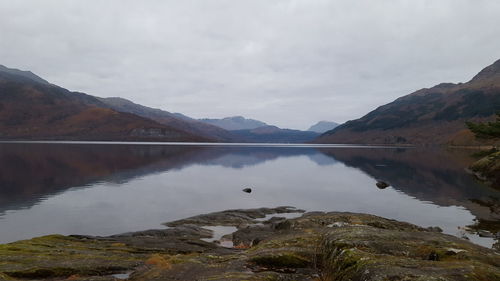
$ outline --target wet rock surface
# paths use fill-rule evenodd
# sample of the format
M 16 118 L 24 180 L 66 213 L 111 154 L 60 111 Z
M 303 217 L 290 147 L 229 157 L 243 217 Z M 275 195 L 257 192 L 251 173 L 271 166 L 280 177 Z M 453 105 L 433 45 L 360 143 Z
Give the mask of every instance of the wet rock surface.
M 181 225 L 215 226 L 233 226 L 237 227 L 241 225 L 254 224 L 260 222 L 256 219 L 264 219 L 267 215 L 293 213 L 302 213 L 306 211 L 292 207 L 286 206 L 281 207 L 273 208 L 243 209 L 229 210 L 200 215 L 192 217 L 171 222 L 165 223 L 166 226 L 173 227 Z
M 327 213 L 317 212 L 306 213 L 296 218 L 289 219 L 279 216 L 285 213 L 298 212 L 295 208 L 281 207 L 244 210 L 231 210 L 192 217 L 166 224 L 171 228 L 127 233 L 105 237 L 52 235 L 0 245 L 0 280 L 121 280 L 125 277 L 129 280 L 500 280 L 500 253 L 471 243 L 465 240 L 407 223 L 365 214 L 334 212 Z M 227 248 L 201 240 L 210 237 L 214 234 L 203 226 L 236 226 L 238 230 L 225 236 L 232 239 L 234 248 Z

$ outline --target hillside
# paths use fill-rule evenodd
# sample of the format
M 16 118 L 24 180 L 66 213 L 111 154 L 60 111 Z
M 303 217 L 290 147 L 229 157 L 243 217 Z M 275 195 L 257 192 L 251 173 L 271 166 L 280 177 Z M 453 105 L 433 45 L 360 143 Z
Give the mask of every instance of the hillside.
M 49 82 L 42 78 L 36 75 L 30 71 L 24 71 L 16 69 L 8 68 L 2 65 L 0 65 L 0 72 L 2 72 L 4 76 L 8 76 L 10 78 L 9 79 L 20 82 L 25 82 L 34 81 L 43 84 L 50 84 Z
M 265 126 L 269 125 L 265 123 L 257 120 L 252 119 L 248 119 L 241 116 L 236 116 L 232 117 L 228 117 L 220 119 L 209 119 L 207 118 L 203 119 L 199 119 L 199 121 L 216 126 L 222 128 L 226 130 L 247 130 L 254 129 Z
M 275 126 L 264 126 L 255 129 L 245 130 L 236 130 L 231 132 L 236 135 L 248 142 L 265 143 L 304 143 L 309 142 L 315 139 L 319 134 L 314 132 L 309 131 L 305 131 L 286 129 L 282 129 Z
M 320 143 L 353 143 L 376 144 L 449 144 L 464 145 L 477 144 L 476 140 L 468 133 L 464 123 L 468 120 L 488 120 L 494 118 L 494 113 L 500 110 L 500 59 L 493 64 L 485 68 L 467 83 L 443 83 L 430 88 L 425 88 L 397 99 L 391 103 L 381 106 L 359 119 L 350 121 L 320 136 L 315 142 Z
M 207 141 L 208 139 L 128 113 L 124 113 L 113 110 L 93 96 L 81 93 L 71 92 L 63 88 L 53 85 L 31 73 L 2 67 L 0 71 L 0 138 L 6 140 L 18 139 L 31 140 L 134 140 L 177 141 Z
M 220 141 L 229 141 L 238 140 L 231 133 L 221 128 L 188 117 L 179 113 L 171 113 L 163 110 L 144 106 L 123 98 L 115 97 L 111 97 L 109 98 L 99 98 L 100 101 L 117 111 L 130 113 L 153 120 L 161 124 L 167 125 L 177 129 L 185 131 L 195 135 L 203 136 L 203 137 Z

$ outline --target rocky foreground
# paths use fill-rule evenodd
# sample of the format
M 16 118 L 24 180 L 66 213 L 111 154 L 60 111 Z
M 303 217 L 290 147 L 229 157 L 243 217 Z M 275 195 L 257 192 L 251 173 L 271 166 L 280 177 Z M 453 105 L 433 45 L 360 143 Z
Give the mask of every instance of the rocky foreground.
M 128 233 L 106 237 L 51 235 L 8 244 L 0 245 L 0 280 L 246 280 L 486 280 L 500 280 L 500 253 L 471 243 L 465 240 L 407 223 L 364 214 L 333 212 L 329 213 L 315 212 L 300 214 L 296 218 L 286 219 L 282 214 L 304 212 L 288 207 L 241 210 L 232 210 L 198 216 L 168 223 L 169 228 Z M 234 232 L 226 235 L 215 241 L 208 240 L 214 235 L 209 226 L 219 226 L 234 227 Z

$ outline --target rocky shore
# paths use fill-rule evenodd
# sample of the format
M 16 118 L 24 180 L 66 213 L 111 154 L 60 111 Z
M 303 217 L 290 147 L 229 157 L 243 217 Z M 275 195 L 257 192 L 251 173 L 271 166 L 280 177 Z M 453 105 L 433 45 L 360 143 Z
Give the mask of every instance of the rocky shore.
M 482 181 L 485 182 L 495 188 L 500 189 L 500 151 L 496 151 L 482 158 L 473 164 L 471 165 L 470 169 L 477 178 Z
M 233 280 L 464 280 L 500 280 L 500 252 L 485 248 L 456 237 L 440 233 L 438 228 L 424 228 L 410 224 L 366 214 L 335 212 L 305 212 L 289 207 L 241 210 L 231 210 L 202 215 L 167 223 L 168 228 L 128 233 L 106 237 L 52 235 L 0 245 L 0 280 Z M 219 233 L 222 237 L 212 237 L 217 226 L 231 233 Z

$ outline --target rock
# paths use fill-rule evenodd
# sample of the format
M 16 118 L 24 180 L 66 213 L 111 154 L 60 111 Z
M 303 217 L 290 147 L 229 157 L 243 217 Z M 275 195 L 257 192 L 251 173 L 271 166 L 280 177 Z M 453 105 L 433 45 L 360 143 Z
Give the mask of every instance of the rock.
M 252 191 L 252 189 L 250 188 L 245 188 L 241 191 L 248 193 L 251 193 Z
M 274 216 L 272 217 L 266 221 L 263 222 L 263 224 L 276 224 L 284 221 L 287 219 L 284 217 L 280 217 Z
M 500 241 L 495 243 L 494 243 L 492 247 L 498 251 L 500 251 Z
M 437 232 L 442 233 L 443 231 L 440 227 L 434 226 L 430 226 L 432 227 L 427 227 L 427 231 L 428 230 L 432 232 Z
M 168 280 L 295 280 L 299 281 L 324 280 L 346 281 L 351 280 L 379 281 L 386 280 L 500 280 L 500 260 L 497 252 L 471 243 L 456 237 L 432 231 L 415 225 L 366 214 L 339 212 L 311 212 L 294 219 L 274 218 L 264 222 L 255 220 L 274 213 L 298 211 L 289 207 L 233 210 L 202 215 L 170 223 L 171 228 L 127 233 L 105 237 L 52 235 L 12 243 L 0 246 L 0 280 L 115 280 L 114 274 L 128 275 L 130 281 L 149 280 L 153 281 Z M 248 225 L 223 238 L 232 239 L 235 248 L 229 249 L 200 240 L 212 234 L 203 227 L 213 219 L 212 225 L 244 223 Z M 342 227 L 327 227 L 336 224 Z
M 287 206 L 281 206 L 283 207 L 271 208 L 247 209 L 243 210 L 241 209 L 229 210 L 200 215 L 176 221 L 165 223 L 166 226 L 172 227 L 189 224 L 201 226 L 233 226 L 237 227 L 244 224 L 254 224 L 260 222 L 255 219 L 264 218 L 268 215 L 284 213 L 303 213 L 306 211 Z
M 384 189 L 390 186 L 389 184 L 383 181 L 378 181 L 376 184 L 376 186 L 380 189 Z
M 470 169 L 476 178 L 489 184 L 494 188 L 500 188 L 500 151 L 497 151 L 490 154 L 474 163 L 470 167 Z
M 433 251 L 433 252 L 430 253 L 428 257 L 428 260 L 435 261 L 439 261 L 439 257 L 438 253 L 437 253 Z
M 329 224 L 325 227 L 343 227 L 349 225 L 349 223 L 343 222 L 335 222 L 331 224 Z
M 449 255 L 456 255 L 463 252 L 466 252 L 466 250 L 461 249 L 449 248 L 447 250 L 446 248 L 446 253 L 444 254 Z
M 291 229 L 292 226 L 290 221 L 289 220 L 286 220 L 279 222 L 272 225 L 274 229 L 279 230 L 287 230 Z
M 493 238 L 496 236 L 492 233 L 486 230 L 478 230 L 477 233 L 480 237 Z

